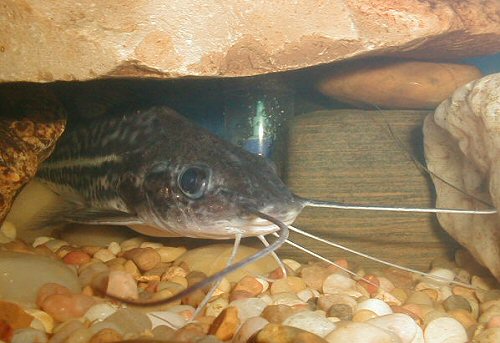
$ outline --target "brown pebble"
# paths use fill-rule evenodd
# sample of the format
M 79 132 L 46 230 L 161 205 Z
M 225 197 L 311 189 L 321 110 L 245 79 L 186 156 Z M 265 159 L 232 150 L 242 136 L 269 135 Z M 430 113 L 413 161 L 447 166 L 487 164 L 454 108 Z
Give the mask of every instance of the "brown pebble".
M 64 245 L 57 249 L 55 253 L 56 255 L 59 259 L 63 259 L 68 253 L 73 251 L 77 249 L 76 248 L 69 245 Z
M 119 333 L 114 330 L 109 328 L 105 328 L 93 335 L 88 343 L 107 343 L 118 342 L 123 340 L 123 336 Z
M 397 269 L 392 268 L 388 268 L 385 272 L 384 275 L 387 279 L 393 283 L 396 288 L 407 289 L 408 289 L 412 288 L 413 282 L 413 275 L 409 272 Z
M 192 322 L 194 323 L 189 323 L 184 326 L 175 332 L 175 333 L 171 339 L 171 341 L 176 342 L 196 342 L 207 335 L 207 328 L 206 330 L 207 324 L 198 322 Z
M 134 248 L 127 251 L 122 256 L 133 261 L 142 272 L 147 271 L 152 269 L 156 267 L 161 261 L 161 257 L 155 249 L 147 247 L 149 248 Z
M 16 240 L 9 242 L 2 245 L 2 249 L 9 251 L 25 253 L 34 253 L 34 249 L 30 246 L 28 245 L 24 242 L 20 240 Z
M 225 341 L 232 339 L 240 323 L 238 315 L 238 308 L 230 306 L 223 310 L 215 319 L 209 329 L 208 333 L 213 335 L 220 339 L 220 340 Z
M 90 255 L 82 251 L 76 250 L 68 252 L 64 257 L 63 260 L 64 263 L 69 264 L 77 265 L 81 265 L 90 261 L 91 257 Z
M 463 309 L 454 309 L 456 310 L 451 310 L 447 313 L 457 320 L 467 329 L 477 324 L 477 322 L 470 312 Z
M 353 315 L 352 320 L 354 322 L 363 322 L 373 318 L 377 317 L 377 314 L 372 311 L 364 309 L 358 311 Z
M 323 268 L 318 265 L 305 266 L 307 267 L 302 268 L 301 272 L 301 276 L 307 286 L 313 289 L 317 290 L 321 290 L 324 281 L 329 274 L 332 274 L 327 269 Z
M 335 304 L 330 307 L 330 308 L 327 313 L 328 318 L 329 317 L 336 317 L 344 321 L 352 320 L 353 316 L 353 312 L 352 307 L 346 304 Z
M 249 297 L 254 297 L 260 294 L 263 290 L 263 284 L 256 279 L 255 277 L 249 276 L 245 276 L 235 285 L 232 291 L 232 292 L 243 291 L 247 292 L 251 296 Z
M 314 334 L 301 329 L 289 326 L 280 325 L 280 324 L 271 323 L 267 325 L 249 340 L 248 343 L 327 343 L 327 341 L 320 337 Z
M 130 274 L 135 278 L 137 278 L 141 275 L 139 270 L 135 263 L 133 261 L 129 260 L 127 260 L 123 266 L 124 266 L 124 271 Z
M 353 312 L 357 304 L 357 303 L 355 299 L 349 296 L 342 294 L 322 294 L 324 295 L 320 295 L 317 299 L 317 305 L 318 305 L 320 309 L 324 310 L 325 312 L 329 310 L 332 305 L 337 304 L 344 304 L 350 306 Z
M 4 321 L 13 329 L 20 329 L 29 327 L 34 318 L 32 316 L 25 312 L 23 308 L 17 304 L 0 300 L 0 322 Z
M 463 297 L 459 295 L 452 295 L 445 299 L 442 304 L 446 311 L 450 311 L 460 309 L 462 309 L 469 312 L 472 312 L 472 309 L 468 301 Z
M 269 305 L 265 307 L 261 315 L 264 318 L 270 322 L 273 323 L 281 324 L 284 320 L 292 315 L 297 312 L 295 309 L 290 306 L 282 304 L 276 305 Z

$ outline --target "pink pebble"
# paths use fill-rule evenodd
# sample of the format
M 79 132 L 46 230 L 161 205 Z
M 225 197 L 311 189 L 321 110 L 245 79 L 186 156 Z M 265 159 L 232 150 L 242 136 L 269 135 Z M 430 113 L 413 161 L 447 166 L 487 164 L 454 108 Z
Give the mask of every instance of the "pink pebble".
M 64 263 L 68 264 L 77 265 L 81 265 L 87 263 L 91 260 L 91 256 L 88 254 L 82 251 L 75 250 L 68 253 L 64 256 L 63 261 Z
M 69 295 L 63 294 L 55 294 L 47 297 L 42 304 L 41 308 L 56 320 L 62 322 L 83 316 L 90 307 L 95 304 L 95 300 L 91 297 L 81 294 L 73 294 Z
M 137 284 L 132 275 L 126 272 L 115 270 L 109 273 L 108 282 L 106 293 L 109 295 L 119 298 L 126 299 L 138 299 L 138 291 Z
M 500 315 L 496 315 L 498 316 L 493 316 L 489 321 L 487 325 L 487 329 L 494 328 L 500 328 Z
M 67 288 L 59 284 L 55 283 L 49 283 L 45 284 L 39 289 L 36 302 L 39 307 L 42 307 L 42 305 L 48 297 L 54 295 L 58 294 L 61 295 L 71 295 L 71 291 Z

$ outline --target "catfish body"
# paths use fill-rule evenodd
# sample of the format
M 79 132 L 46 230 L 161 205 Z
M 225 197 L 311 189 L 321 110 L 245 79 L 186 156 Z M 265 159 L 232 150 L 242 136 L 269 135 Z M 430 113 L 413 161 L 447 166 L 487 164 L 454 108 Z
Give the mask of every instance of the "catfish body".
M 50 220 L 91 224 L 105 224 L 128 225 L 140 232 L 155 236 L 182 236 L 198 238 L 226 239 L 235 237 L 236 232 L 245 236 L 254 236 L 266 234 L 277 230 L 276 226 L 251 214 L 258 210 L 285 223 L 292 223 L 303 207 L 303 203 L 291 193 L 279 178 L 272 164 L 261 156 L 255 155 L 222 140 L 204 129 L 197 126 L 167 107 L 153 107 L 117 116 L 97 118 L 81 125 L 69 126 L 57 146 L 53 154 L 42 166 L 36 176 L 65 199 L 67 205 L 53 213 Z

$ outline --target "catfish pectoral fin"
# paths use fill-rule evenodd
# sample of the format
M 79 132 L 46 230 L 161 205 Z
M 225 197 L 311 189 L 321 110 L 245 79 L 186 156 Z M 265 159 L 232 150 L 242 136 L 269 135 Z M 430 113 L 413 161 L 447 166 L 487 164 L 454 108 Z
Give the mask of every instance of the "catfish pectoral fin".
M 99 224 L 118 225 L 129 225 L 142 224 L 142 221 L 134 214 L 113 209 L 83 208 L 73 204 L 67 204 L 62 207 L 52 210 L 50 210 L 37 218 L 32 225 L 32 229 L 38 229 L 51 226 L 56 226 L 68 223 L 73 223 L 95 225 Z

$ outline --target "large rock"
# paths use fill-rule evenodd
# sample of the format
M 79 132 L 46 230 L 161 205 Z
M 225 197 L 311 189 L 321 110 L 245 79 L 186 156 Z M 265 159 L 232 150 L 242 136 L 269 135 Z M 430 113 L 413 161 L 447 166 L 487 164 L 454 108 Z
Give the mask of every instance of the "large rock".
M 356 106 L 371 108 L 375 106 L 392 109 L 435 109 L 441 102 L 445 100 L 459 87 L 483 76 L 477 67 L 464 64 L 440 63 L 400 60 L 385 60 L 353 63 L 346 67 L 334 67 L 331 73 L 327 73 L 318 84 L 318 89 L 325 95 Z
M 16 85 L 0 88 L 0 223 L 4 219 L 10 208 L 13 200 L 18 192 L 35 174 L 40 163 L 49 156 L 54 147 L 55 142 L 63 132 L 65 125 L 65 114 L 60 104 L 46 88 L 36 86 Z
M 425 151 L 428 168 L 434 173 L 433 178 L 436 189 L 438 207 L 481 209 L 489 206 L 483 203 L 491 203 L 496 209 L 500 207 L 500 74 L 490 75 L 461 87 L 446 101 L 437 108 L 434 114 L 427 117 L 424 125 Z M 488 267 L 495 277 L 500 281 L 500 226 L 499 215 L 461 215 L 439 214 L 438 219 L 443 228 L 462 245 L 466 247 L 479 262 Z
M 324 1 L 318 0 L 288 3 L 279 3 L 263 0 L 250 1 L 238 0 L 211 2 L 193 0 L 168 2 L 157 0 L 142 1 L 100 2 L 62 0 L 58 1 L 20 1 L 8 0 L 1 3 L 0 20 L 3 24 L 0 33 L 0 81 L 26 81 L 83 80 L 113 76 L 170 78 L 190 75 L 203 76 L 241 76 L 288 70 L 341 60 L 355 56 L 396 54 L 405 56 L 434 58 L 438 57 L 453 58 L 494 53 L 500 50 L 499 2 L 495 0 L 445 1 L 400 0 L 389 2 L 379 0 L 343 1 L 336 0 Z

